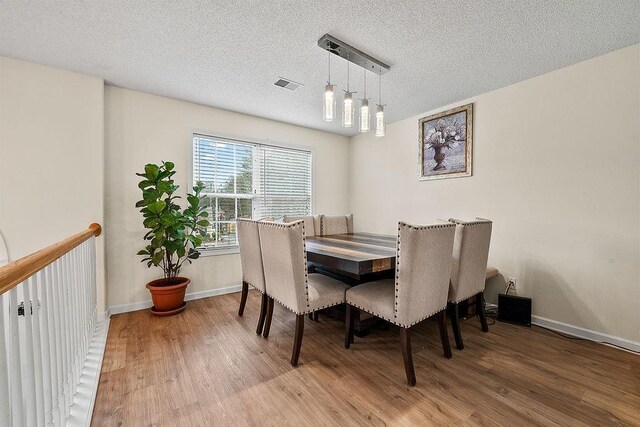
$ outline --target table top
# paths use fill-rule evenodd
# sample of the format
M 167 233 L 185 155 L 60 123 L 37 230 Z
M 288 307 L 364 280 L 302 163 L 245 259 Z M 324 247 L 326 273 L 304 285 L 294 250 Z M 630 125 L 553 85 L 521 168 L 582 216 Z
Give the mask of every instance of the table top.
M 396 245 L 396 236 L 367 233 L 354 233 L 352 234 L 345 234 L 310 237 L 306 237 L 307 259 L 312 262 L 358 279 L 363 275 L 395 269 Z

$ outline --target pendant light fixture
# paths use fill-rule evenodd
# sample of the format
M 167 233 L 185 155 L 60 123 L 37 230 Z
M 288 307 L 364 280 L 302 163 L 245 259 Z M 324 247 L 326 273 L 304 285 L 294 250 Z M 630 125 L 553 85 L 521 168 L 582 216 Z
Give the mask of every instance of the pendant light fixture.
M 377 104 L 376 117 L 376 122 L 375 137 L 381 137 L 385 136 L 384 106 L 382 103 L 381 98 L 381 75 L 379 75 L 379 104 Z
M 347 88 L 345 92 L 343 104 L 343 126 L 349 128 L 354 125 L 355 113 L 353 101 L 353 94 L 357 92 L 350 92 L 350 83 L 349 66 L 350 62 L 347 57 Z
M 367 71 L 368 70 L 364 69 L 364 95 L 361 100 L 360 111 L 360 124 L 359 131 L 363 133 L 370 131 L 370 120 L 369 101 L 366 95 L 366 79 Z
M 372 126 L 372 114 L 369 104 L 370 99 L 366 95 L 366 83 L 367 71 L 380 75 L 390 71 L 391 67 L 383 62 L 340 40 L 326 33 L 318 41 L 318 46 L 328 52 L 330 57 L 335 55 L 347 61 L 347 82 L 343 100 L 342 123 L 344 127 L 349 128 L 357 126 L 359 132 L 368 132 Z M 353 95 L 358 92 L 350 92 L 350 62 L 364 69 L 364 95 L 359 105 L 359 121 L 356 125 L 356 118 Z M 336 108 L 335 85 L 331 85 L 330 62 L 329 58 L 329 80 L 325 88 L 323 102 L 323 120 L 332 122 L 337 113 Z M 375 114 L 375 135 L 380 137 L 385 135 L 384 106 L 381 99 L 381 82 L 379 82 L 380 95 Z
M 323 105 L 323 120 L 329 122 L 333 121 L 336 115 L 336 100 L 334 90 L 335 85 L 331 85 L 331 54 L 329 51 L 328 56 L 329 56 L 328 63 L 328 80 L 324 90 Z

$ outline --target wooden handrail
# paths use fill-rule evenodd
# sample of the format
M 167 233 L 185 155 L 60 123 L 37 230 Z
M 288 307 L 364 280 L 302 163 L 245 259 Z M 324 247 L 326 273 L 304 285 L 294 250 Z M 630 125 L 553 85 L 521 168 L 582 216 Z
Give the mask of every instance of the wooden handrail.
M 10 290 L 26 279 L 44 268 L 88 239 L 93 236 L 97 236 L 101 234 L 101 226 L 96 223 L 92 223 L 88 228 L 59 242 L 0 267 L 0 295 Z

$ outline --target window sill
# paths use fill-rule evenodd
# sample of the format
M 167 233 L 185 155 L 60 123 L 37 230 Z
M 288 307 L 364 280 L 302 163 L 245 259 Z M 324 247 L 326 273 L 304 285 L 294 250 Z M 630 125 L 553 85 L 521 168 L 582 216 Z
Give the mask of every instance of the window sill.
M 200 257 L 206 257 L 224 255 L 235 254 L 239 254 L 239 246 L 233 246 L 229 247 L 221 248 L 216 248 L 200 249 L 200 253 L 201 253 Z

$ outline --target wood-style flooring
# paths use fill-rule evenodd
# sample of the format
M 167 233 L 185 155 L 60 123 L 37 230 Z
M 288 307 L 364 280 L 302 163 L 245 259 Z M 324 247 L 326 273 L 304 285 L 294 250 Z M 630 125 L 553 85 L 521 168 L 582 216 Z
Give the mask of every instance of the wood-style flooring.
M 266 340 L 255 334 L 260 302 L 259 294 L 251 290 L 243 318 L 237 316 L 239 293 L 191 301 L 184 313 L 168 318 L 153 317 L 147 310 L 112 316 L 93 419 L 93 426 L 137 426 L 156 425 L 179 426 L 254 425 L 468 425 L 640 425 L 640 356 L 594 343 L 565 338 L 540 328 L 527 328 L 500 323 L 490 326 L 490 333 L 482 333 L 475 317 L 461 323 L 466 348 L 459 352 L 452 343 L 453 359 L 444 359 L 435 321 L 426 321 L 414 328 L 412 340 L 417 386 L 409 387 L 406 382 L 397 328 L 374 329 L 368 337 L 358 338 L 348 351 L 343 346 L 344 322 L 324 315 L 316 322 L 306 319 L 299 367 L 289 365 L 296 316 L 276 303 L 270 337 Z

